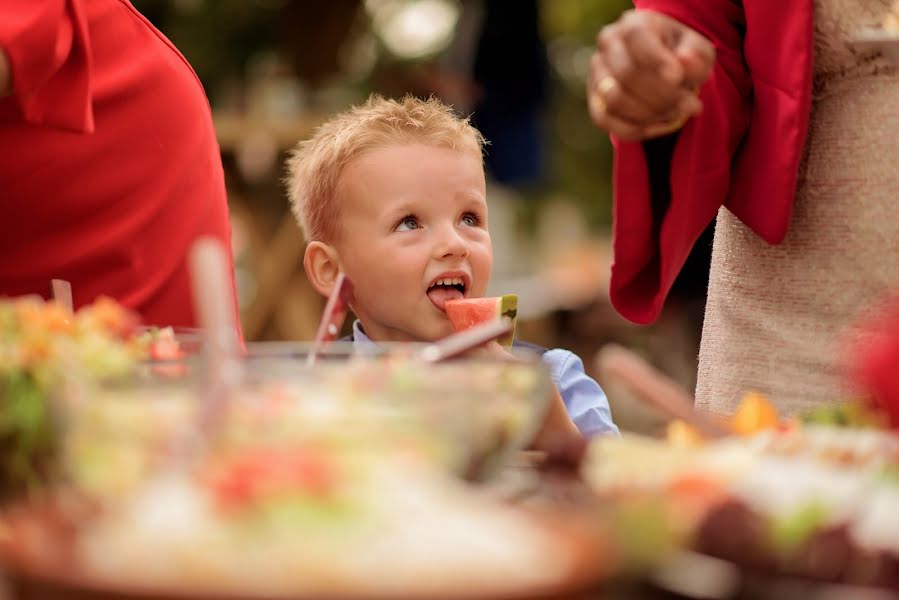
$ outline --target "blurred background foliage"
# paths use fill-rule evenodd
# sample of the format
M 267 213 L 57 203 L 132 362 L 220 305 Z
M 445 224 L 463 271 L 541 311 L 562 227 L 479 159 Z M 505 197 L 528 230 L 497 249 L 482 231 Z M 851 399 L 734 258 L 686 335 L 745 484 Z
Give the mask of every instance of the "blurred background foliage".
M 465 34 L 463 13 L 490 5 L 522 6 L 529 3 L 467 0 L 329 0 L 325 2 L 302 0 L 134 0 L 134 4 L 175 43 L 197 71 L 216 110 L 246 110 L 252 102 L 256 83 L 263 78 L 280 78 L 285 111 L 313 111 L 324 115 L 363 99 L 369 93 L 430 92 L 425 76 L 454 50 L 455 37 Z M 563 197 L 577 206 L 591 230 L 605 231 L 610 223 L 610 177 L 611 149 L 607 138 L 591 126 L 585 109 L 584 84 L 589 57 L 597 30 L 631 5 L 627 0 L 535 0 L 538 31 L 547 57 L 547 96 L 541 108 L 541 135 L 544 152 L 542 176 L 517 189 L 536 209 L 547 196 Z

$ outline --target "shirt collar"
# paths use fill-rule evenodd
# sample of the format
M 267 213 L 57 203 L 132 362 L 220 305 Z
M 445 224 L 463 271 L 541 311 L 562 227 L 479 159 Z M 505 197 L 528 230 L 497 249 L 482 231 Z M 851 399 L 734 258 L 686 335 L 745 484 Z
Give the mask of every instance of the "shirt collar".
M 353 344 L 368 345 L 374 344 L 374 341 L 369 338 L 364 332 L 362 328 L 361 323 L 357 318 L 353 324 L 352 328 L 353 332 Z

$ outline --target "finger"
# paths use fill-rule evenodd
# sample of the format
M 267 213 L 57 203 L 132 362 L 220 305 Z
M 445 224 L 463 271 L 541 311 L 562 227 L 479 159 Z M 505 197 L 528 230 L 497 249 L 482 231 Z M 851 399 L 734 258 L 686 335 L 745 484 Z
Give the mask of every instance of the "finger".
M 599 95 L 605 103 L 606 111 L 614 115 L 639 124 L 646 124 L 659 119 L 660 111 L 625 88 L 608 67 L 599 53 L 595 53 L 591 58 L 591 87 L 587 92 Z
M 623 140 L 632 141 L 640 140 L 645 138 L 642 126 L 609 114 L 606 110 L 604 105 L 598 98 L 596 94 L 591 94 L 588 98 L 588 108 L 591 119 L 599 128 Z
M 681 111 L 666 113 L 664 117 L 649 123 L 637 123 L 609 113 L 604 101 L 593 91 L 588 98 L 589 114 L 594 123 L 600 128 L 622 140 L 631 141 L 636 141 L 658 137 L 672 133 L 683 126 L 692 114 Z
M 682 83 L 684 75 L 684 68 L 672 48 L 666 45 L 661 36 L 652 31 L 634 29 L 628 32 L 623 39 L 635 62 L 643 68 L 655 71 L 663 79 L 674 87 Z
M 689 117 L 688 115 L 683 115 L 664 123 L 654 124 L 646 127 L 644 131 L 646 139 L 649 139 L 659 137 L 673 133 L 680 130 L 686 123 Z
M 648 107 L 651 118 L 642 120 L 658 120 L 664 115 L 676 110 L 685 93 L 680 84 L 681 78 L 674 82 L 663 76 L 657 66 L 646 67 L 635 59 L 633 52 L 623 38 L 609 40 L 601 58 L 611 74 L 620 82 L 624 92 L 638 102 L 640 106 Z M 665 50 L 673 59 L 674 53 Z M 630 36 L 634 39 L 647 36 Z
M 686 116 L 691 116 L 701 112 L 702 105 L 692 88 L 699 86 L 684 85 L 687 79 L 685 67 L 677 54 L 666 46 L 661 37 L 654 35 L 628 35 L 623 38 L 628 47 L 628 51 L 636 62 L 645 70 L 650 72 L 655 71 L 670 87 L 658 85 L 649 90 L 641 89 L 640 94 L 657 94 L 660 102 L 664 102 L 667 108 L 667 113 L 663 121 L 668 122 Z M 688 60 L 694 59 L 694 55 L 688 50 Z M 642 85 L 636 82 L 628 85 Z
M 715 49 L 709 40 L 692 30 L 687 30 L 681 38 L 675 49 L 675 53 L 684 68 L 684 80 L 686 84 L 694 88 L 698 88 L 707 80 L 711 73 L 715 62 Z
M 677 106 L 675 113 L 679 115 L 692 116 L 699 114 L 702 110 L 702 103 L 697 93 L 691 90 L 684 90 L 682 97 Z
M 572 435 L 567 436 L 541 432 L 533 445 L 546 453 L 546 457 L 541 466 L 543 470 L 568 470 L 579 467 L 587 454 L 587 441 L 581 437 Z

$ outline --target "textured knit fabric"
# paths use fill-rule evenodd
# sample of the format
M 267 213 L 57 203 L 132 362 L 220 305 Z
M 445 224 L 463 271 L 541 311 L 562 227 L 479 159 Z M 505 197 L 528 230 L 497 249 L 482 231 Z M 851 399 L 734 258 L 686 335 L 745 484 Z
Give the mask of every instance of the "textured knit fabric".
M 700 355 L 697 398 L 698 406 L 717 412 L 731 412 L 744 392 L 753 389 L 769 394 L 779 408 L 790 413 L 839 398 L 846 393 L 840 371 L 845 331 L 865 308 L 884 299 L 891 290 L 899 289 L 899 79 L 895 67 L 878 55 L 855 52 L 848 40 L 860 27 L 877 25 L 892 0 L 815 0 L 813 101 L 803 161 L 800 168 L 792 217 L 786 238 L 780 245 L 770 246 L 726 209 L 719 211 L 707 308 Z

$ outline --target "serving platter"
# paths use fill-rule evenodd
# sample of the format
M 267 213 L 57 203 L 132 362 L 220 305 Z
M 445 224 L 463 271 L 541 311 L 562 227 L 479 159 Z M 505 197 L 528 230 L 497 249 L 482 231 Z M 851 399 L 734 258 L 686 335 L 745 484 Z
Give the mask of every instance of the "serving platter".
M 432 572 L 429 579 L 400 581 L 379 580 L 332 581 L 330 585 L 312 584 L 307 594 L 301 591 L 281 594 L 235 592 L 212 585 L 207 589 L 195 584 L 183 587 L 124 582 L 121 578 L 110 580 L 92 572 L 79 557 L 77 538 L 80 528 L 91 521 L 90 511 L 80 507 L 79 523 L 74 523 L 72 509 L 61 510 L 52 503 L 32 504 L 7 509 L 0 520 L 0 564 L 11 599 L 36 600 L 53 599 L 80 600 L 89 598 L 99 600 L 381 600 L 447 600 L 455 598 L 478 600 L 540 600 L 582 598 L 583 594 L 597 589 L 609 573 L 609 551 L 600 532 L 584 514 L 572 513 L 560 505 L 554 512 L 545 501 L 528 508 L 509 506 L 508 510 L 527 517 L 551 540 L 556 555 L 551 557 L 563 568 L 556 569 L 554 576 L 538 584 L 499 573 L 494 579 L 470 578 L 463 572 Z M 298 583 L 310 574 L 296 573 Z

